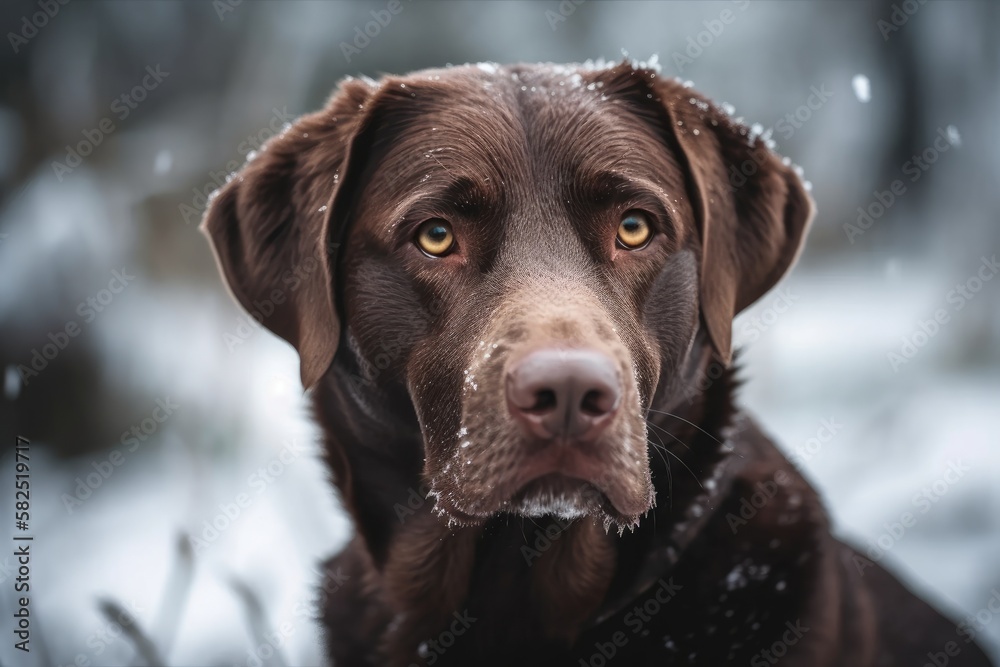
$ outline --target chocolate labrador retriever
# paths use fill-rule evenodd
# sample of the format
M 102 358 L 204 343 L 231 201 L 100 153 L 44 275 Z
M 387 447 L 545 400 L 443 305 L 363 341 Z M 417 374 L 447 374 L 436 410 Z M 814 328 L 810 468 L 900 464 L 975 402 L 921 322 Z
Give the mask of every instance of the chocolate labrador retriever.
M 358 532 L 344 551 L 327 563 L 325 614 L 329 655 L 337 665 L 772 665 L 988 665 L 969 628 L 948 621 L 868 558 L 835 539 L 817 494 L 733 400 L 731 320 L 781 279 L 795 260 L 814 209 L 795 172 L 756 135 L 698 93 L 639 64 L 474 66 L 344 82 L 323 111 L 305 116 L 272 141 L 214 199 L 204 223 L 233 296 L 268 328 L 295 346 L 325 439 L 328 463 Z

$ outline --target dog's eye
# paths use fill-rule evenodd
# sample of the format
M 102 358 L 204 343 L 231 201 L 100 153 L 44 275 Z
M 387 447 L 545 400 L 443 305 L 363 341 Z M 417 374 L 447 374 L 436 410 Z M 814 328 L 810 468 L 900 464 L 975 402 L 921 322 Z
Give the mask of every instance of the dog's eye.
M 450 226 L 446 221 L 439 219 L 432 219 L 423 223 L 418 230 L 416 238 L 416 243 L 423 252 L 431 256 L 440 257 L 449 253 L 454 245 L 454 235 Z
M 629 211 L 622 217 L 617 234 L 617 240 L 622 247 L 631 250 L 640 249 L 647 244 L 652 235 L 652 227 L 646 215 L 639 211 Z

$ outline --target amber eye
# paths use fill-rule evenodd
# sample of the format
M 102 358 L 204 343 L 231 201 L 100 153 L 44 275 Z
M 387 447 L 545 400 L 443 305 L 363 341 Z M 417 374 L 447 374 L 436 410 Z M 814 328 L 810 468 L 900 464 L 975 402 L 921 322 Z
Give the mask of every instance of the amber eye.
M 434 219 L 424 222 L 420 227 L 416 236 L 416 242 L 422 251 L 430 256 L 439 257 L 446 255 L 451 251 L 454 245 L 454 235 L 450 226 L 447 222 L 441 219 Z
M 617 232 L 617 239 L 621 246 L 627 249 L 633 250 L 645 247 L 652 235 L 652 227 L 646 215 L 639 211 L 628 211 L 623 216 Z

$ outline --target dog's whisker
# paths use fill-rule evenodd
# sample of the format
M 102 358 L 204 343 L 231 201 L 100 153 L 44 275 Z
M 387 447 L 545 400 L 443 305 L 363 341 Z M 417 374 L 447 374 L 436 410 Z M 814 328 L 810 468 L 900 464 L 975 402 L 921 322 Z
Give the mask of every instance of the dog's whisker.
M 654 449 L 663 461 L 667 473 L 668 481 L 668 501 L 672 507 L 672 471 L 668 461 L 660 450 L 666 451 L 666 446 L 655 432 L 651 432 L 660 442 L 659 446 L 647 437 L 647 441 Z M 654 520 L 655 518 L 655 511 L 654 513 Z
M 669 455 L 674 457 L 681 465 L 685 467 L 699 486 L 704 490 L 704 487 L 698 477 L 693 471 L 678 455 L 674 453 L 668 448 L 664 446 L 662 450 Z
M 674 453 L 667 449 L 666 448 L 666 453 L 672 456 L 691 474 L 693 479 L 695 480 L 699 487 L 705 490 L 703 485 L 699 478 L 687 464 L 678 456 Z
M 664 411 L 655 410 L 648 407 L 647 411 L 672 417 L 680 420 L 692 426 L 700 431 L 722 446 L 724 443 L 703 428 L 684 418 L 672 413 Z
M 657 429 L 670 436 L 680 444 L 690 451 L 691 451 L 691 447 L 678 438 L 678 437 L 663 427 L 652 422 L 647 419 L 647 424 L 652 427 Z
M 669 471 L 669 465 L 667 461 L 662 452 L 666 450 L 666 446 L 662 442 L 659 444 L 653 442 L 647 437 L 647 443 L 651 445 L 660 457 L 664 464 Z M 654 432 L 653 435 L 657 435 Z

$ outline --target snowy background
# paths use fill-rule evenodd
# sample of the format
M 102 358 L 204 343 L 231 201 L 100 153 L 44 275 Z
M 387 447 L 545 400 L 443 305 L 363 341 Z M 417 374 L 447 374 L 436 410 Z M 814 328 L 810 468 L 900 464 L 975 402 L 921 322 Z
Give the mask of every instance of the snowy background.
M 14 558 L 0 555 L 0 664 L 19 665 L 314 665 L 322 661 L 313 611 L 318 562 L 346 540 L 350 531 L 316 457 L 317 432 L 306 417 L 293 350 L 263 330 L 231 350 L 223 336 L 237 332 L 241 314 L 222 288 L 207 243 L 195 227 L 206 191 L 289 116 L 316 109 L 341 77 L 474 61 L 567 61 L 658 54 L 665 75 L 679 76 L 774 134 L 780 151 L 804 167 L 820 211 L 796 271 L 735 324 L 736 341 L 745 347 L 745 403 L 799 462 L 822 491 L 841 535 L 869 549 L 916 589 L 960 620 L 968 616 L 983 643 L 1000 660 L 1000 616 L 986 607 L 1000 590 L 1000 279 L 980 282 L 1000 244 L 1000 7 L 993 2 L 584 2 L 409 2 L 367 42 L 355 38 L 388 2 L 72 2 L 43 17 L 45 2 L 16 0 L 0 6 L 0 232 L 0 478 L 9 490 L 15 433 L 32 439 L 32 653 L 14 654 L 7 628 L 13 606 Z M 65 343 L 37 376 L 23 383 L 16 369 L 54 339 Z M 879 215 L 877 204 L 898 178 L 906 190 Z M 66 171 L 67 145 L 97 144 Z M 948 318 L 930 337 L 920 327 L 940 309 Z M 888 530 L 907 511 L 917 518 L 901 535 Z M 3 536 L 10 530 L 11 491 L 3 492 Z M 154 647 L 139 650 L 127 635 L 138 627 Z M 130 107 L 120 100 L 146 77 L 147 86 Z M 867 230 L 854 234 L 860 207 L 874 216 Z M 183 533 L 203 539 L 194 553 L 180 546 Z M 934 161 L 915 171 L 914 154 Z M 134 426 L 143 439 L 121 441 Z

